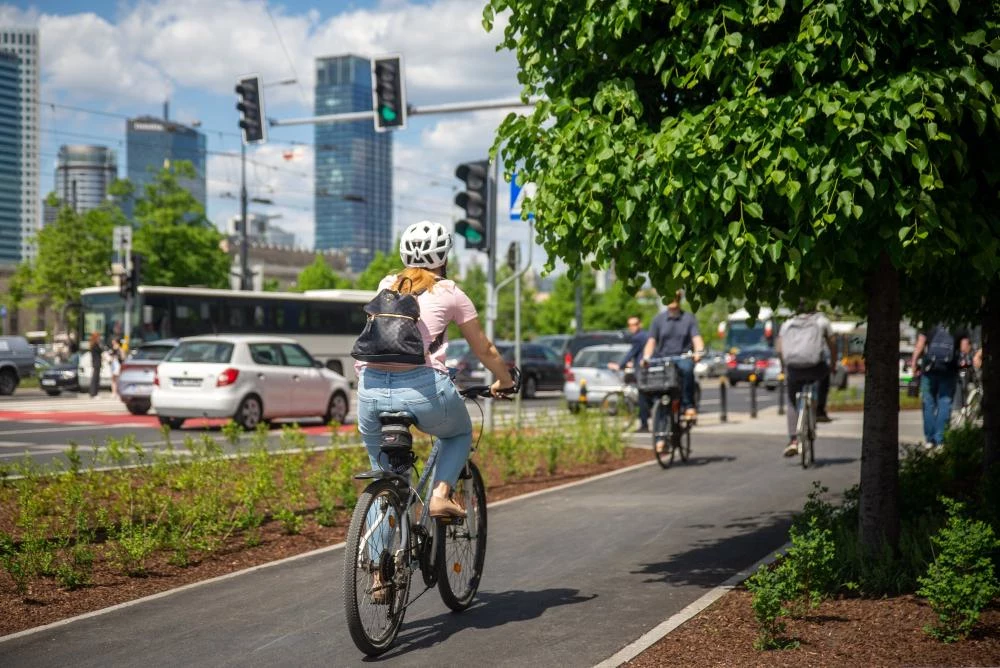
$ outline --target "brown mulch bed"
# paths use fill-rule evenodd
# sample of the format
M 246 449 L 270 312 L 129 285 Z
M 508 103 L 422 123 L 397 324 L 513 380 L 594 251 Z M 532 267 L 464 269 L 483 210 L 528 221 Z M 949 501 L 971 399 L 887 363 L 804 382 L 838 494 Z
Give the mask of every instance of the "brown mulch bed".
M 95 561 L 90 585 L 74 590 L 65 590 L 52 578 L 33 580 L 25 597 L 17 593 L 12 579 L 6 571 L 0 570 L 0 635 L 10 634 L 172 589 L 339 543 L 344 540 L 350 516 L 345 512 L 335 527 L 322 527 L 309 518 L 299 535 L 285 535 L 280 522 L 273 521 L 263 526 L 260 544 L 249 548 L 241 538 L 230 539 L 223 547 L 184 568 L 172 565 L 162 556 L 150 559 L 145 577 L 126 577 L 103 561 Z M 653 461 L 650 449 L 626 448 L 624 457 L 603 463 L 568 467 L 552 476 L 541 475 L 491 486 L 488 490 L 488 501 L 493 502 L 570 482 L 636 464 Z
M 659 641 L 627 665 L 634 668 L 708 666 L 842 667 L 898 666 L 1000 666 L 1000 609 L 992 608 L 985 611 L 976 630 L 968 639 L 954 644 L 941 643 L 926 635 L 922 629 L 936 620 L 932 610 L 921 600 L 911 595 L 876 600 L 851 598 L 826 601 L 802 619 L 789 620 L 785 636 L 799 642 L 797 649 L 758 651 L 753 648 L 756 628 L 750 605 L 750 593 L 743 589 L 736 589 Z

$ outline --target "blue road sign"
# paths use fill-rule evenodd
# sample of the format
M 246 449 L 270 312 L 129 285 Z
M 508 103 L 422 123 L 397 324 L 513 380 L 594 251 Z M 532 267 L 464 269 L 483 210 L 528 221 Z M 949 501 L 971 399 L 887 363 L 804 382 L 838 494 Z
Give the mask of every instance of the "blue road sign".
M 536 191 L 536 184 L 531 181 L 520 186 L 517 181 L 517 173 L 515 172 L 512 177 L 510 185 L 510 220 L 516 221 L 521 220 L 522 206 L 525 198 L 533 197 Z M 528 219 L 534 219 L 534 214 L 529 212 Z

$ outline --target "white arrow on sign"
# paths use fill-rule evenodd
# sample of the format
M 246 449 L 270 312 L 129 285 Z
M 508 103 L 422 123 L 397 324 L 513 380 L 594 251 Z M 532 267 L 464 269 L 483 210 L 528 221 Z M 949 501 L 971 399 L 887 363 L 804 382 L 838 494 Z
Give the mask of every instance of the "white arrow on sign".
M 525 198 L 529 198 L 534 197 L 538 186 L 533 182 L 529 182 L 522 185 L 518 185 L 517 180 L 517 174 L 515 173 L 511 181 L 510 194 L 510 220 L 521 220 L 522 207 Z M 528 219 L 534 219 L 534 213 L 528 215 Z

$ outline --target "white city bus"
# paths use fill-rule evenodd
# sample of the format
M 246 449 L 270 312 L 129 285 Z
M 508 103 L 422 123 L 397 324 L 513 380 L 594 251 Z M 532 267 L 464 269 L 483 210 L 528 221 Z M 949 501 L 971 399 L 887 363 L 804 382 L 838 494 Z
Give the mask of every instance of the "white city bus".
M 365 323 L 364 305 L 375 296 L 375 292 L 360 290 L 319 290 L 303 293 L 238 291 L 218 289 L 140 286 L 132 307 L 129 344 L 132 349 L 141 342 L 217 333 L 254 333 L 295 337 L 317 360 L 354 382 L 353 360 L 349 353 Z M 87 288 L 81 292 L 78 339 L 84 346 L 94 330 L 101 334 L 105 343 L 124 334 L 125 304 L 116 286 Z

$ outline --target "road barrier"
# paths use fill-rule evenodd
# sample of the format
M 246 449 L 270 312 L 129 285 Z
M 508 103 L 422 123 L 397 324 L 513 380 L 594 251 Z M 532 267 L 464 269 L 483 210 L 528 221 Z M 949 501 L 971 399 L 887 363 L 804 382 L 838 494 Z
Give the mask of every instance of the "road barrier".
M 757 378 L 756 374 L 750 374 L 748 379 L 750 390 L 750 418 L 756 418 L 758 413 L 757 406 Z

